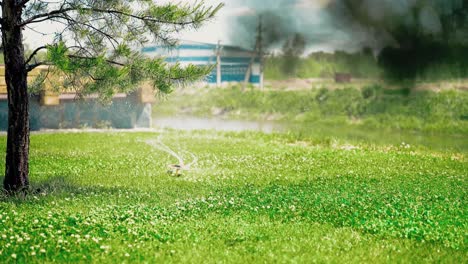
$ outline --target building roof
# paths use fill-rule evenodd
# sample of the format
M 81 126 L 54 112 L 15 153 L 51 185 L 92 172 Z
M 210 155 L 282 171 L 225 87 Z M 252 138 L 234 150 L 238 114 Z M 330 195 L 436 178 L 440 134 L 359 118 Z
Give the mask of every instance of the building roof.
M 145 53 L 151 52 L 155 52 L 159 50 L 214 50 L 218 48 L 218 44 L 206 43 L 191 41 L 181 40 L 177 45 L 173 46 L 167 46 L 154 44 L 152 45 L 148 45 L 142 48 L 142 52 Z M 239 52 L 254 53 L 254 51 L 240 47 L 231 45 L 225 45 L 221 44 L 221 48 L 225 51 L 234 51 Z

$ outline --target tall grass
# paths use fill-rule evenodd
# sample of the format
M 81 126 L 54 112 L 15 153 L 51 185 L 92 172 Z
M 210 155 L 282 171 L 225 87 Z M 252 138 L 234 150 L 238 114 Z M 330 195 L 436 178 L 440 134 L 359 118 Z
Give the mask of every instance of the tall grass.
M 468 133 L 468 92 L 456 90 L 447 90 L 439 92 L 429 91 L 412 91 L 408 89 L 387 90 L 376 84 L 359 89 L 351 87 L 333 90 L 324 88 L 299 91 L 269 91 L 263 92 L 253 89 L 243 93 L 239 88 L 200 90 L 197 95 L 181 93 L 173 96 L 168 100 L 162 102 L 155 107 L 156 115 L 185 115 L 208 116 L 221 114 L 225 117 L 241 119 L 267 120 L 284 120 L 308 123 L 331 123 L 340 124 L 347 123 L 372 128 L 384 128 L 447 133 Z

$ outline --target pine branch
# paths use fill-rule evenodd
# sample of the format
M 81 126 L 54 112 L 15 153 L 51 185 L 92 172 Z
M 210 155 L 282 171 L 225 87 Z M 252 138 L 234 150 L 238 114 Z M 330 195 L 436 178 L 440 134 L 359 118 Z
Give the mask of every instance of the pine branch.
M 32 52 L 32 53 L 25 62 L 25 65 L 28 65 L 31 61 L 37 54 L 40 51 L 47 48 L 47 46 L 43 46 L 39 47 Z
M 54 18 L 61 17 L 59 16 L 74 11 L 89 12 L 93 13 L 110 14 L 118 15 L 123 17 L 132 18 L 142 21 L 172 25 L 183 26 L 192 25 L 190 24 L 200 23 L 212 18 L 213 15 L 223 7 L 223 4 L 220 4 L 214 8 L 208 8 L 202 11 L 197 17 L 187 21 L 175 21 L 158 19 L 151 16 L 146 16 L 129 13 L 123 11 L 110 9 L 109 10 L 103 9 L 93 8 L 79 7 L 81 6 L 64 8 L 63 4 L 59 9 L 51 11 L 47 13 L 39 14 L 29 18 L 22 22 L 19 26 L 23 27 L 28 24 L 42 22 Z M 198 5 L 195 9 L 196 9 L 202 5 Z
M 40 66 L 49 65 L 47 66 L 52 66 L 54 65 L 53 62 L 47 61 L 43 61 L 27 65 L 27 71 L 29 72 L 36 68 Z M 96 57 L 91 57 L 75 55 L 67 55 L 67 57 L 73 59 L 91 60 L 95 60 L 98 58 Z M 107 59 L 104 61 L 112 65 L 124 67 L 126 64 L 111 60 Z

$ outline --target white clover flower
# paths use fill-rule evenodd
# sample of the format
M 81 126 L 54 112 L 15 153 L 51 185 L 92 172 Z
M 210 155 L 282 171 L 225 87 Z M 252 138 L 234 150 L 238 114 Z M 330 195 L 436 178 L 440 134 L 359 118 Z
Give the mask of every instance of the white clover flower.
M 14 253 L 10 256 L 15 259 L 17 258 L 17 254 Z

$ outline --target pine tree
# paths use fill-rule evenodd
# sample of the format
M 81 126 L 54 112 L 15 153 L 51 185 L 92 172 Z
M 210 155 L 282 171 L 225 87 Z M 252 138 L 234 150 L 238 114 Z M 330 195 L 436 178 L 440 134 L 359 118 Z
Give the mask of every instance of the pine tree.
M 152 0 L 67 0 L 63 1 L 35 0 L 1 0 L 2 14 L 0 20 L 5 67 L 5 77 L 8 94 L 8 120 L 6 166 L 4 188 L 7 192 L 15 192 L 28 189 L 29 185 L 29 98 L 27 78 L 28 72 L 42 65 L 46 65 L 59 74 L 62 84 L 72 88 L 82 94 L 98 93 L 102 99 L 108 99 L 118 92 L 130 92 L 144 82 L 149 83 L 158 91 L 165 93 L 171 92 L 174 83 L 193 81 L 207 74 L 210 69 L 191 66 L 182 68 L 178 65 L 167 65 L 162 58 L 145 58 L 139 51 L 145 42 L 156 41 L 168 45 L 175 45 L 173 34 L 183 29 L 199 27 L 202 23 L 214 17 L 221 6 L 206 6 L 202 1 L 195 5 L 167 4 L 157 4 Z M 26 57 L 22 32 L 33 29 L 35 25 L 48 21 L 62 25 L 51 43 L 43 43 Z M 47 56 L 37 56 L 45 52 Z

